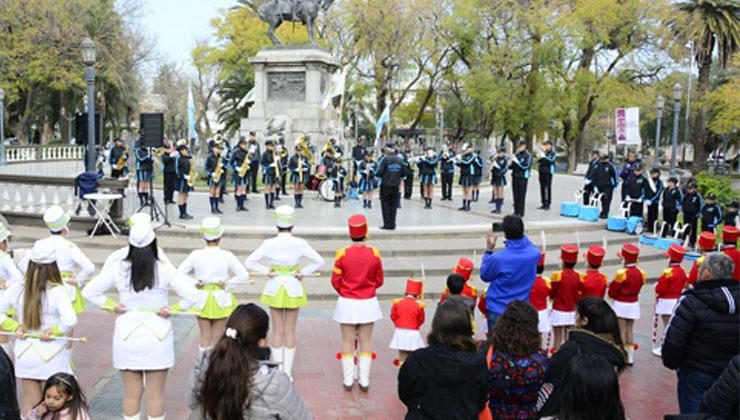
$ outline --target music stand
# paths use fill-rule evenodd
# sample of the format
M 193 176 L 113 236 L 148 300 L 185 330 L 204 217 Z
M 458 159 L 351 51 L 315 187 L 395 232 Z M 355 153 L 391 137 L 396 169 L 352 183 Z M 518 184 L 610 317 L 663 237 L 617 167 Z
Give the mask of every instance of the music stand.
M 180 224 L 173 224 L 169 221 L 167 204 L 165 204 L 163 211 L 156 199 L 154 193 L 154 183 L 153 181 L 154 175 L 152 172 L 152 179 L 149 183 L 149 199 L 148 203 L 140 207 L 136 212 L 141 212 L 145 207 L 149 207 L 149 212 L 152 222 L 159 221 L 161 217 L 164 221 L 153 229 L 156 231 L 163 226 L 171 227 L 176 226 L 184 229 L 186 227 Z M 154 147 L 147 147 L 150 156 L 154 156 Z M 154 163 L 152 167 L 154 170 Z

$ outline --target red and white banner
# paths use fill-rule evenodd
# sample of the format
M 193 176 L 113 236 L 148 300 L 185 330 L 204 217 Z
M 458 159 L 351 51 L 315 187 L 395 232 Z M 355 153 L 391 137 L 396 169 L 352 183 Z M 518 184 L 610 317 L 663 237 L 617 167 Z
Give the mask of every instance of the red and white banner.
M 640 144 L 641 142 L 639 127 L 639 108 L 634 107 L 632 108 L 617 108 L 615 111 L 615 131 L 617 144 L 631 145 Z

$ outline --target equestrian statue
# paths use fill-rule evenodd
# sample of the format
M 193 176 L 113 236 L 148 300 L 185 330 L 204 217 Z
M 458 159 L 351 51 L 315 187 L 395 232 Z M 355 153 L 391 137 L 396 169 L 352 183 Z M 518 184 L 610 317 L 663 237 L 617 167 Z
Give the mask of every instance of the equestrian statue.
M 242 4 L 256 11 L 261 20 L 269 24 L 268 35 L 274 45 L 281 45 L 280 41 L 275 34 L 276 29 L 281 26 L 284 22 L 299 22 L 306 26 L 308 33 L 311 46 L 316 46 L 314 31 L 315 33 L 315 28 L 316 20 L 320 11 L 327 11 L 332 4 L 334 0 L 268 0 L 264 1 L 258 6 L 255 5 L 253 0 L 237 0 Z

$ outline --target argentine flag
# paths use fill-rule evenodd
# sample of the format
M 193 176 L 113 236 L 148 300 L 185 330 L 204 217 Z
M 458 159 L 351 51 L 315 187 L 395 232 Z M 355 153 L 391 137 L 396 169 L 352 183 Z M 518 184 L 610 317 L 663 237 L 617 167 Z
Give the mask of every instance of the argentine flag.
M 195 118 L 195 107 L 194 100 L 192 92 L 192 88 L 189 83 L 188 92 L 187 110 L 188 124 L 188 142 L 194 141 L 196 139 Z
M 376 123 L 376 142 L 380 138 L 382 131 L 384 125 L 390 122 L 390 104 L 387 104 L 384 110 L 378 119 Z

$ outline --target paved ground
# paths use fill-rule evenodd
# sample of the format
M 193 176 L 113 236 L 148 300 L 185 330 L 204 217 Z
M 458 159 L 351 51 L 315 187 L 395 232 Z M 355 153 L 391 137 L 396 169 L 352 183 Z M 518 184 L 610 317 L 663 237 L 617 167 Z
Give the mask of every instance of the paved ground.
M 295 384 L 316 419 L 401 419 L 405 411 L 397 396 L 397 369 L 391 363 L 397 354 L 388 348 L 393 326 L 387 318 L 377 324 L 373 340 L 378 357 L 373 366 L 371 389 L 366 395 L 356 389 L 350 393 L 343 390 L 340 383 L 340 364 L 335 358 L 339 341 L 339 329 L 331 319 L 333 302 L 312 302 L 302 311 L 298 326 L 299 346 L 295 369 Z M 622 396 L 629 417 L 634 420 L 662 418 L 665 413 L 677 412 L 674 373 L 662 367 L 661 361 L 650 354 L 652 291 L 646 290 L 642 297 L 643 318 L 637 323 L 636 337 L 640 346 L 635 366 L 627 369 L 621 376 Z M 85 313 L 76 329 L 77 334 L 89 336 L 90 343 L 74 347 L 74 358 L 78 374 L 91 402 L 93 418 L 102 420 L 119 419 L 122 393 L 119 376 L 110 366 L 110 351 L 113 317 L 102 312 L 93 311 Z M 169 419 L 186 419 L 190 413 L 187 406 L 188 380 L 197 349 L 197 328 L 191 319 L 175 319 L 177 364 L 170 374 L 167 387 L 167 413 Z M 428 318 L 431 322 L 434 303 L 429 301 Z M 384 302 L 383 306 L 387 315 L 390 302 Z

